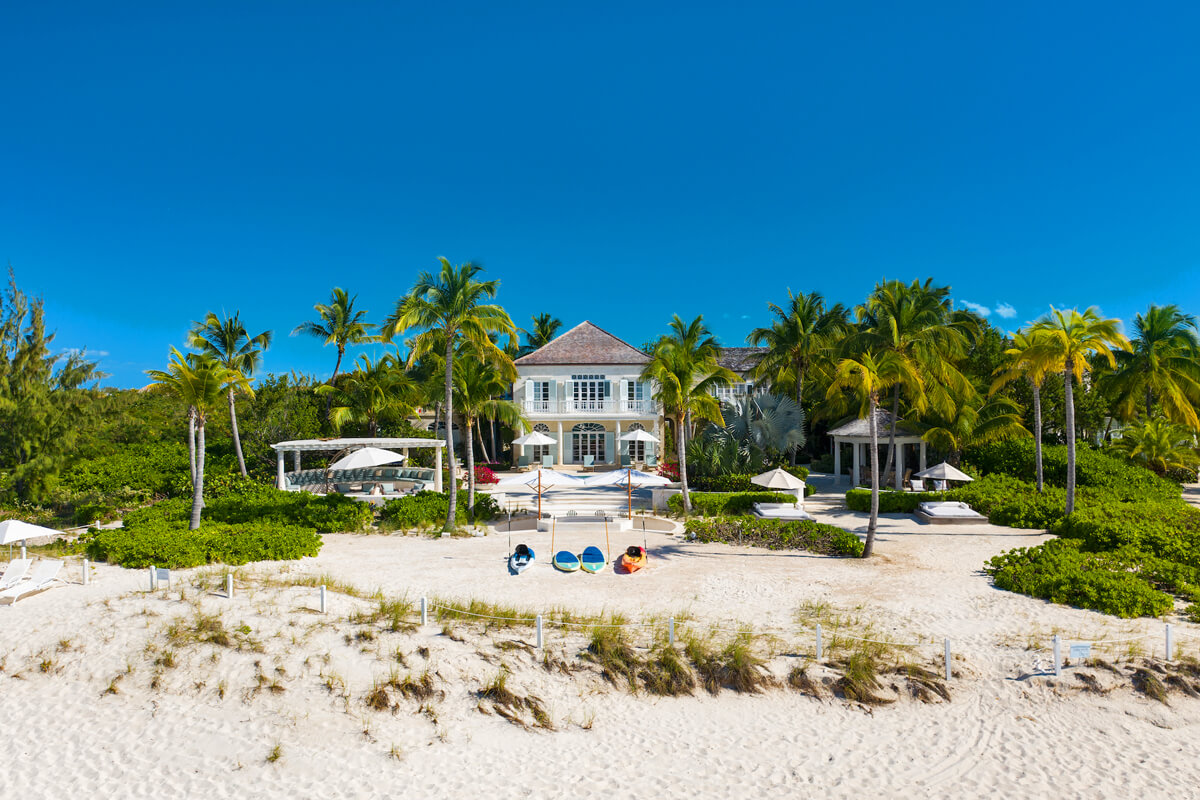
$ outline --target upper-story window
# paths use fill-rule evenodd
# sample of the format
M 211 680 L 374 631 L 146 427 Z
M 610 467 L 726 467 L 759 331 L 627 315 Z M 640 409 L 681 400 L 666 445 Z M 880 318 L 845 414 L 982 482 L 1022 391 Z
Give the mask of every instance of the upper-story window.
M 606 399 L 611 393 L 610 385 L 603 374 L 576 374 L 571 376 L 571 395 L 576 410 L 602 410 Z
M 627 399 L 631 404 L 641 402 L 644 398 L 644 386 L 642 382 L 638 381 L 630 381 L 627 385 Z
M 529 410 L 536 411 L 550 411 L 551 383 L 546 380 L 532 380 L 527 382 L 527 399 L 531 405 Z

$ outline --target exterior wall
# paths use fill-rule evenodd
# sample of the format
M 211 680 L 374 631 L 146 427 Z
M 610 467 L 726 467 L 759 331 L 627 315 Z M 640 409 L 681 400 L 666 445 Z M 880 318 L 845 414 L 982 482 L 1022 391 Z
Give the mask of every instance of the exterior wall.
M 518 377 L 513 386 L 513 398 L 522 408 L 528 419 L 577 417 L 584 418 L 626 417 L 635 418 L 656 415 L 650 383 L 640 381 L 640 366 L 611 365 L 555 365 L 545 366 L 518 367 Z M 571 376 L 576 374 L 603 375 L 609 386 L 609 391 L 604 400 L 578 406 L 574 403 Z M 531 381 L 548 381 L 551 385 L 551 393 L 547 402 L 532 397 Z M 643 399 L 640 404 L 629 405 L 625 387 L 631 383 L 643 383 Z

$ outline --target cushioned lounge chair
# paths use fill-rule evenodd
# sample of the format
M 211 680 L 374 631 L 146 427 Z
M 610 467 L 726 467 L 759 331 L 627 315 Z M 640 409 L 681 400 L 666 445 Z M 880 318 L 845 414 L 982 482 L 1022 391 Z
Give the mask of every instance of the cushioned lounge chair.
M 6 589 L 14 585 L 25 577 L 32 560 L 27 558 L 23 559 L 18 558 L 8 563 L 2 575 L 0 575 L 0 590 Z
M 0 602 L 6 601 L 14 605 L 20 598 L 41 592 L 49 588 L 56 582 L 61 583 L 57 576 L 64 562 L 57 560 L 47 560 L 43 559 L 36 564 L 28 580 L 22 581 L 11 587 L 0 592 Z

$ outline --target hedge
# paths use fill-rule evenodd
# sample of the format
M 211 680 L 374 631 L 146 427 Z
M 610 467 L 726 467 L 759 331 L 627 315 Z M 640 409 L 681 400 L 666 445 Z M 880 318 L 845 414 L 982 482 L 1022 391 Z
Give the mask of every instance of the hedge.
M 900 492 L 892 490 L 880 491 L 879 496 L 879 513 L 914 513 L 921 502 L 946 500 L 945 492 Z M 851 511 L 870 512 L 871 490 L 859 488 L 849 490 L 846 494 L 847 506 Z
M 448 494 L 429 491 L 423 491 L 412 495 L 386 501 L 380 514 L 380 528 L 387 530 L 409 530 L 443 525 L 448 511 Z M 500 515 L 500 509 L 492 495 L 476 492 L 475 521 L 489 521 Z M 467 521 L 467 493 L 461 490 L 457 495 L 457 517 L 463 521 Z
M 693 513 L 705 516 L 720 516 L 750 514 L 755 503 L 794 503 L 796 499 L 792 494 L 759 491 L 751 492 L 717 493 L 689 492 Z M 683 513 L 682 494 L 668 497 L 668 508 L 670 512 L 677 515 Z
M 216 562 L 239 566 L 253 561 L 294 559 L 317 555 L 322 543 L 319 535 L 310 528 L 266 522 L 239 524 L 205 523 L 196 532 L 161 518 L 132 530 L 123 528 L 102 530 L 90 535 L 85 547 L 90 558 L 129 568 L 144 568 L 151 565 L 172 568 L 188 568 Z
M 737 518 L 691 519 L 684 525 L 687 535 L 705 543 L 717 542 L 731 544 L 740 544 L 776 550 L 803 550 L 824 555 L 860 557 L 864 547 L 863 542 L 855 535 L 837 527 L 811 521 L 788 521 L 750 517 Z
M 728 474 L 730 475 L 697 477 L 689 476 L 689 489 L 695 492 L 762 492 L 764 488 L 752 482 L 754 475 L 750 474 Z M 784 466 L 781 468 L 803 481 L 808 477 L 809 471 L 805 466 Z M 805 484 L 805 497 L 815 493 L 815 487 Z
M 1115 550 L 1123 548 L 1132 548 L 1166 560 L 1194 567 L 1200 567 L 1200 509 L 1181 504 L 1173 505 L 1152 502 L 1123 504 L 1111 503 L 1084 506 L 1054 526 L 1052 531 L 1061 537 L 1079 540 L 1085 549 L 1095 551 Z
M 257 484 L 253 489 L 208 500 L 202 512 L 202 522 L 237 524 L 263 522 L 312 528 L 321 532 L 352 532 L 364 530 L 374 518 L 371 506 L 337 494 L 316 495 L 305 492 L 288 492 Z M 186 525 L 190 519 L 192 499 L 179 497 L 152 506 L 130 512 L 124 516 L 125 528 L 136 528 L 158 519 Z

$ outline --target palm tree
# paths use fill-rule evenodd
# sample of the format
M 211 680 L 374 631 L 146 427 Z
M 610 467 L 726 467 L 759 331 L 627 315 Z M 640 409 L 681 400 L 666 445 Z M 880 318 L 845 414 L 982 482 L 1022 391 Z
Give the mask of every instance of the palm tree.
M 331 344 L 337 345 L 337 358 L 332 375 L 329 381 L 331 385 L 336 383 L 342 361 L 348 346 L 377 342 L 380 338 L 370 333 L 377 325 L 363 321 L 368 311 L 353 309 L 358 296 L 350 297 L 347 292 L 339 287 L 332 289 L 330 304 L 314 304 L 319 320 L 304 322 L 291 331 L 292 336 L 303 334 L 321 339 L 326 347 Z M 326 410 L 326 416 L 330 413 L 330 397 Z
M 896 281 L 885 281 L 877 285 L 866 302 L 855 310 L 862 330 L 846 341 L 847 353 L 892 351 L 910 363 L 918 379 L 912 385 L 908 402 L 914 411 L 924 411 L 927 406 L 944 418 L 952 417 L 958 404 L 974 396 L 976 392 L 970 381 L 954 364 L 963 357 L 968 346 L 964 330 L 969 321 L 954 316 L 949 296 L 949 287 L 933 287 L 931 278 L 922 282 L 915 280 L 909 285 Z M 890 384 L 892 392 L 891 413 L 893 421 L 899 419 L 902 382 Z M 896 426 L 891 426 L 884 475 L 890 471 L 894 459 Z
M 330 420 L 338 432 L 348 421 L 366 426 L 368 436 L 377 437 L 380 423 L 389 419 L 404 418 L 412 414 L 419 395 L 418 388 L 406 373 L 395 356 L 388 354 L 374 362 L 366 355 L 360 355 L 356 369 L 344 375 L 337 385 L 324 385 L 317 388 L 317 392 L 328 396 L 336 404 L 331 408 Z
M 805 444 L 804 424 L 806 416 L 797 402 L 786 396 L 765 393 L 754 395 L 747 395 L 722 404 L 723 427 L 710 426 L 706 437 L 713 440 L 727 440 L 735 443 L 738 451 L 746 455 L 752 463 L 760 465 L 782 454 L 793 454 Z
M 464 423 L 464 447 L 467 460 L 468 494 L 468 514 L 474 519 L 475 488 L 473 431 L 478 432 L 479 419 L 497 420 L 513 428 L 525 421 L 519 405 L 509 400 L 500 399 L 510 386 L 515 376 L 515 367 L 506 358 L 500 363 L 478 357 L 465 357 L 458 360 L 454 372 L 454 394 L 455 402 Z M 483 440 L 480 432 L 480 444 L 482 449 Z
M 562 321 L 548 313 L 542 313 L 531 316 L 534 325 L 529 330 L 522 329 L 526 335 L 527 343 L 521 350 L 522 354 L 534 351 L 544 346 L 556 337 L 558 331 L 563 325 Z
M 921 390 L 921 380 L 916 363 L 895 350 L 885 349 L 878 353 L 865 352 L 854 358 L 843 358 L 837 364 L 834 378 L 828 390 L 828 396 L 832 398 L 844 389 L 850 390 L 860 401 L 859 418 L 865 417 L 869 420 L 870 440 L 871 501 L 869 521 L 863 555 L 865 559 L 872 554 L 879 512 L 878 409 L 881 394 L 894 387 L 903 387 L 916 395 Z
M 687 483 L 686 448 L 689 421 L 706 420 L 720 425 L 724 424 L 719 401 L 710 390 L 737 380 L 737 375 L 718 364 L 719 346 L 703 323 L 703 316 L 698 316 L 688 324 L 675 314 L 670 325 L 672 333 L 661 338 L 656 345 L 650 361 L 643 370 L 640 379 L 654 381 L 655 396 L 662 406 L 664 415 L 673 422 L 685 514 L 692 511 Z
M 1136 314 L 1130 352 L 1117 354 L 1117 371 L 1108 379 L 1117 394 L 1117 411 L 1126 418 L 1132 417 L 1136 407 L 1143 402 L 1145 419 L 1152 419 L 1155 400 L 1161 404 L 1163 412 L 1169 420 L 1196 429 L 1200 427 L 1196 406 L 1200 401 L 1200 340 L 1195 317 L 1184 313 L 1175 305 L 1150 305 L 1145 314 Z
M 991 396 L 985 400 L 977 396 L 958 405 L 953 416 L 946 419 L 933 412 L 921 420 L 922 438 L 936 449 L 948 453 L 947 461 L 955 466 L 959 464 L 963 450 L 969 446 L 1030 436 L 1021 419 L 1020 406 L 1008 396 Z
M 1073 513 L 1075 502 L 1075 471 L 1076 451 L 1074 409 L 1074 380 L 1082 381 L 1091 356 L 1101 356 L 1110 366 L 1116 363 L 1114 350 L 1130 351 L 1130 343 L 1120 331 L 1120 321 L 1115 319 L 1102 319 L 1095 308 L 1089 308 L 1082 314 L 1075 309 L 1065 312 L 1052 307 L 1050 313 L 1035 323 L 1031 329 L 1038 337 L 1030 349 L 1033 358 L 1048 363 L 1052 369 L 1062 371 L 1064 382 L 1065 425 L 1068 459 L 1067 487 L 1065 513 Z
M 1042 494 L 1044 488 L 1042 442 L 1043 436 L 1041 394 L 1041 388 L 1046 377 L 1053 369 L 1053 363 L 1044 356 L 1044 350 L 1034 349 L 1038 335 L 1037 331 L 1017 332 L 1013 337 L 1012 346 L 1004 351 L 1005 364 L 997 369 L 995 378 L 989 390 L 989 396 L 994 397 L 1001 388 L 1014 380 L 1024 378 L 1031 385 L 1034 408 L 1034 419 L 1035 467 L 1037 491 Z
M 205 429 L 208 416 L 218 408 L 226 392 L 232 387 L 252 398 L 254 394 L 245 375 L 231 370 L 210 356 L 199 354 L 184 355 L 172 346 L 170 361 L 167 370 L 146 370 L 159 390 L 174 395 L 189 408 L 189 451 L 192 464 L 193 486 L 193 500 L 189 529 L 194 530 L 199 527 L 203 498 L 205 449 Z
M 1161 476 L 1172 470 L 1189 470 L 1194 476 L 1200 461 L 1196 451 L 1196 443 L 1194 433 L 1186 427 L 1160 417 L 1144 419 L 1123 429 L 1120 438 L 1113 443 L 1112 449 L 1125 455 L 1129 460 L 1143 465 Z
M 233 316 L 222 318 L 210 311 L 202 322 L 194 322 L 189 335 L 189 345 L 204 354 L 213 357 L 231 371 L 243 375 L 248 381 L 261 365 L 263 352 L 271 345 L 272 332 L 268 330 L 251 338 L 240 321 L 240 312 L 235 312 Z M 247 473 L 238 427 L 235 398 L 235 390 L 232 385 L 228 391 L 228 400 L 232 435 L 240 472 L 244 478 Z
M 475 278 L 483 269 L 470 261 L 456 267 L 443 257 L 439 257 L 440 270 L 437 274 L 422 272 L 410 292 L 399 300 L 383 328 L 383 337 L 389 341 L 412 327 L 421 331 L 412 341 L 409 358 L 410 362 L 439 346 L 444 354 L 444 382 L 446 433 L 450 474 L 448 513 L 445 530 L 452 531 L 455 525 L 457 492 L 456 479 L 457 468 L 453 445 L 453 373 L 455 352 L 464 343 L 469 343 L 475 352 L 489 358 L 500 358 L 503 354 L 488 334 L 502 333 L 511 337 L 516 334 L 512 321 L 501 306 L 481 302 L 495 297 L 499 284 L 498 280 L 480 281 Z

